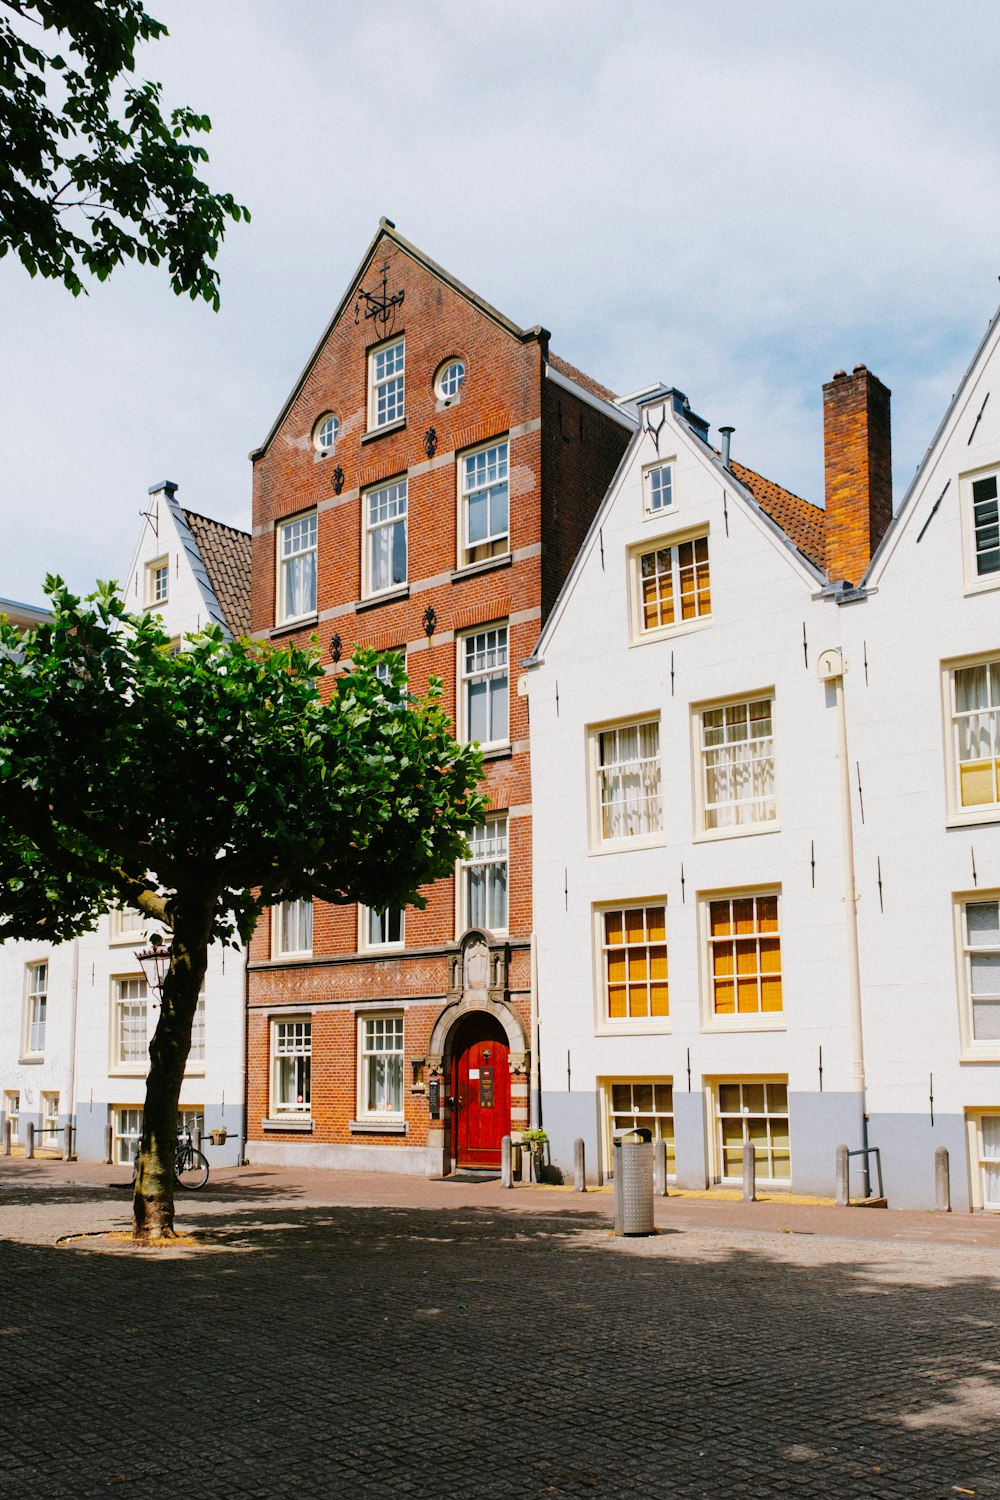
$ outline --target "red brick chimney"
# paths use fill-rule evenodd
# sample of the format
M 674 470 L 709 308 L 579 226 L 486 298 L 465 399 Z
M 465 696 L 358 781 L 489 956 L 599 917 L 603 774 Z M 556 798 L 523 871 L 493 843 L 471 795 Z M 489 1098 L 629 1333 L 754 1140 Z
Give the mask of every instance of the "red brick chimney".
M 849 377 L 842 369 L 823 387 L 826 519 L 826 568 L 831 581 L 847 580 L 852 584 L 858 584 L 870 559 L 890 523 L 892 511 L 890 407 L 891 391 L 860 363 Z

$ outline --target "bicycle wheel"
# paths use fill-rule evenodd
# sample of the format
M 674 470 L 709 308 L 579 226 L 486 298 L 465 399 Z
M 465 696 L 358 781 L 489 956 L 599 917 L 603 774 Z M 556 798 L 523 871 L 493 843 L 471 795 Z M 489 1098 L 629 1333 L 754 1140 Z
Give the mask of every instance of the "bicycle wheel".
M 207 1183 L 209 1175 L 209 1165 L 205 1156 L 199 1151 L 192 1148 L 178 1156 L 175 1172 L 175 1180 L 180 1187 L 190 1190 L 199 1189 Z

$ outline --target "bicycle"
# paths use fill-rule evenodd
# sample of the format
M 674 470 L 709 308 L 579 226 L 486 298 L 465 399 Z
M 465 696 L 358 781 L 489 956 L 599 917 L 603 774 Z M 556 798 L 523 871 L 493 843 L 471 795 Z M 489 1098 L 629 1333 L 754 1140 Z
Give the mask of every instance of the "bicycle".
M 195 1148 L 190 1132 L 183 1136 L 178 1136 L 174 1170 L 175 1184 L 187 1190 L 196 1190 L 205 1186 L 209 1177 L 209 1162 L 201 1151 Z M 138 1145 L 133 1163 L 133 1182 L 138 1170 L 139 1150 Z

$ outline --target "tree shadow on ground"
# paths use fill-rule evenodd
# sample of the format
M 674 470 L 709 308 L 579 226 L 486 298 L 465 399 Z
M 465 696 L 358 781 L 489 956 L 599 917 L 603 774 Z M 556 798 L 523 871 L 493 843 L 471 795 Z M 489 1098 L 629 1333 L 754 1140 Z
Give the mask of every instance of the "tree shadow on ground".
M 563 1221 L 494 1209 L 318 1208 L 286 1204 L 196 1215 L 210 1248 L 181 1258 L 1 1245 L 5 1368 L 29 1371 L 42 1350 L 61 1378 L 14 1386 L 0 1413 L 9 1491 L 59 1497 L 116 1494 L 227 1496 L 465 1497 L 524 1500 L 545 1496 L 652 1497 L 817 1496 L 924 1500 L 1000 1491 L 998 1282 L 986 1253 L 928 1248 L 759 1239 L 684 1231 L 637 1247 L 610 1240 L 605 1219 Z

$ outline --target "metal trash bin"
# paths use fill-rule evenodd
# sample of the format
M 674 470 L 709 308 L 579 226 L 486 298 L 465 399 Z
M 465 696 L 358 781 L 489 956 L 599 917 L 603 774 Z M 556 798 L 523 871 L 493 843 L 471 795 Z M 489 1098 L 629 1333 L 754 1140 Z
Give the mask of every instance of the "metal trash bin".
M 616 1236 L 654 1235 L 654 1150 L 651 1130 L 644 1128 L 637 1129 L 613 1138 L 613 1152 L 615 1223 L 614 1231 Z

